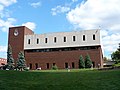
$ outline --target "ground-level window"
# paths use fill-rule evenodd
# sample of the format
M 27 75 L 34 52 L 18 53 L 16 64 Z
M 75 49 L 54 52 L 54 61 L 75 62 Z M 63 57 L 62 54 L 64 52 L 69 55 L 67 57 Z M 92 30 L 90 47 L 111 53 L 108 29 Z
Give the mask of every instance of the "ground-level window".
M 30 69 L 32 69 L 32 63 L 29 64 Z
M 68 68 L 68 63 L 65 63 L 65 68 Z
M 72 62 L 72 68 L 75 68 L 75 64 L 76 63 Z
M 53 63 L 53 67 L 54 66 L 57 64 Z
M 38 66 L 38 63 L 35 63 L 35 67 L 37 70 Z
M 49 63 L 46 63 L 46 66 L 48 70 L 49 68 Z

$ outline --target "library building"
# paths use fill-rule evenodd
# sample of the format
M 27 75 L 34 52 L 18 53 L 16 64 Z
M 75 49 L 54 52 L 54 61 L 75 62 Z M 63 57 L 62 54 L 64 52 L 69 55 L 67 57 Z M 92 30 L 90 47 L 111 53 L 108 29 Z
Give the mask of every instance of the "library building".
M 42 70 L 51 69 L 55 64 L 58 68 L 59 69 L 65 69 L 69 67 L 72 69 L 78 69 L 79 67 L 79 61 L 80 55 L 82 55 L 84 59 L 87 54 L 90 56 L 90 57 L 92 61 L 94 69 L 95 68 L 99 67 L 97 66 L 103 67 L 103 57 L 100 39 L 100 31 L 99 29 L 87 30 L 78 31 L 62 32 L 49 33 L 41 34 L 36 34 L 31 30 L 28 28 L 24 26 L 20 26 L 16 27 L 11 27 L 9 28 L 8 45 L 10 44 L 12 48 L 12 52 L 14 60 L 16 61 L 18 57 L 18 53 L 23 50 L 25 58 L 27 67 L 28 67 L 32 70 L 39 68 L 44 69 Z

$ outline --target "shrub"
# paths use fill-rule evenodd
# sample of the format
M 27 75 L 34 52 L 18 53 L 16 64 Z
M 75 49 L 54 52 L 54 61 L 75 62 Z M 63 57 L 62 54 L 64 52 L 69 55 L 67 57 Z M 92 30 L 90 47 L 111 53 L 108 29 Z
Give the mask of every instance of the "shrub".
M 58 67 L 55 65 L 53 65 L 52 68 L 52 70 L 58 70 Z

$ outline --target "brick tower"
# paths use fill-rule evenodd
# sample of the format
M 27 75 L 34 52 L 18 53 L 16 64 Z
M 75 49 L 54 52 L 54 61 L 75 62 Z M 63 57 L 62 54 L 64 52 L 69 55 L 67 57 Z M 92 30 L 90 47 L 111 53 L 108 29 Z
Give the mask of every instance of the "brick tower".
M 33 31 L 24 26 L 21 26 L 17 27 L 10 27 L 9 30 L 8 43 L 9 46 L 10 44 L 12 48 L 12 52 L 14 60 L 15 60 L 15 65 L 18 57 L 18 53 L 21 51 L 24 51 L 24 37 L 25 35 L 34 34 Z

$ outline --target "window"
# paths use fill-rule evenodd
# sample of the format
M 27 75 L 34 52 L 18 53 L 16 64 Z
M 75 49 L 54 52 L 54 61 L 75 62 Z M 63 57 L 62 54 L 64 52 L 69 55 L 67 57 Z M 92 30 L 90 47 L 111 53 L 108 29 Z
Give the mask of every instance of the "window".
M 37 37 L 37 44 L 39 44 L 39 39 Z
M 38 67 L 38 63 L 35 63 L 36 70 Z
M 53 63 L 53 66 L 57 65 L 55 64 L 57 63 Z
M 31 70 L 32 68 L 32 64 L 30 62 L 29 66 Z
M 68 63 L 65 63 L 65 68 L 68 68 Z
M 75 65 L 73 61 L 72 64 L 72 68 L 75 68 Z
M 49 69 L 49 63 L 45 64 L 47 65 L 47 69 Z
M 47 43 L 47 38 L 45 38 L 45 43 Z
M 76 39 L 74 35 L 73 37 L 73 41 L 77 40 Z
M 83 35 L 83 41 L 85 41 L 85 35 Z
M 66 37 L 64 37 L 64 42 L 66 42 Z
M 54 43 L 56 43 L 56 37 L 54 37 Z
M 95 34 L 93 34 L 93 40 L 95 40 Z
M 30 44 L 30 39 L 28 39 L 28 44 Z

